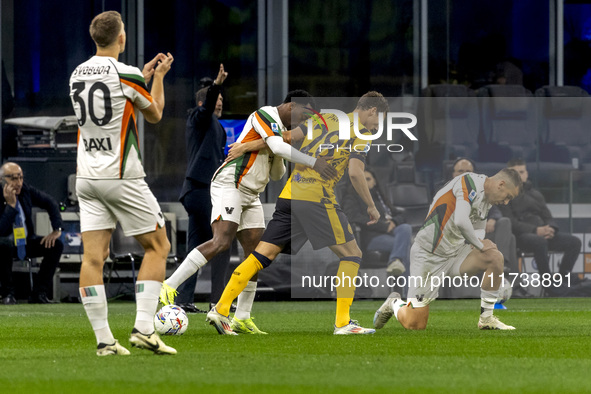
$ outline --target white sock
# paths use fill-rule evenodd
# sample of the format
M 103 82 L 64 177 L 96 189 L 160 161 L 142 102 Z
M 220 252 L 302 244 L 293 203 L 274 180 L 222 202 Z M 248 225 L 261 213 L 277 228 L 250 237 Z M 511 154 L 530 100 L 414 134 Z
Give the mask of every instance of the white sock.
M 400 299 L 396 299 L 392 301 L 392 306 L 391 304 L 394 314 L 395 317 L 398 321 L 398 316 L 397 316 L 400 309 L 401 308 L 407 305 L 407 304 L 404 300 Z
M 201 253 L 197 248 L 194 248 L 186 257 L 185 259 L 172 275 L 165 281 L 167 285 L 175 289 L 176 289 L 185 281 L 206 264 L 208 261 Z
M 79 292 L 85 310 L 92 327 L 95 333 L 97 344 L 103 343 L 109 345 L 114 344 L 115 340 L 108 323 L 108 308 L 104 285 L 96 285 L 94 286 L 83 287 L 79 288 Z
M 249 281 L 247 285 L 243 291 L 238 295 L 237 302 L 237 308 L 235 313 L 235 317 L 240 320 L 250 319 L 250 314 L 256 293 L 257 286 L 257 282 L 253 281 Z
M 134 327 L 143 334 L 151 335 L 154 331 L 154 316 L 157 310 L 160 291 L 162 286 L 161 282 L 149 280 L 136 281 L 136 318 Z
M 481 289 L 481 317 L 485 318 L 493 315 L 494 307 L 495 303 L 497 302 L 498 298 L 499 290 L 485 290 Z

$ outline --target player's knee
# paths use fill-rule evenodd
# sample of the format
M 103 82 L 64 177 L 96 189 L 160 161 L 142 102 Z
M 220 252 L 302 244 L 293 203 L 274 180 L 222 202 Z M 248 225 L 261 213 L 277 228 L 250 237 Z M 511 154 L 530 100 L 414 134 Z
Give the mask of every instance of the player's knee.
M 405 327 L 406 329 L 411 330 L 425 330 L 427 325 L 427 323 L 426 322 L 418 321 L 412 321 L 414 322 L 409 322 Z
M 90 255 L 84 255 L 83 258 L 83 264 L 95 268 L 100 268 L 104 265 L 104 261 L 107 259 L 108 255 L 108 250 L 106 255 L 104 255 L 102 259 L 98 256 Z
M 361 259 L 363 254 L 356 242 L 355 244 L 351 245 L 350 246 L 347 255 L 350 256 L 355 257 L 359 259 Z
M 503 259 L 502 253 L 499 250 L 495 249 L 489 249 L 483 253 L 484 258 L 487 262 L 492 263 L 496 262 L 500 260 L 502 261 Z
M 412 314 L 408 314 L 405 319 L 400 319 L 400 321 L 403 327 L 408 330 L 425 330 L 427 325 L 427 319 L 426 319 L 422 316 L 413 316 Z
M 230 249 L 232 242 L 233 239 L 227 236 L 223 235 L 214 235 L 213 242 L 215 250 L 215 253 L 218 254 Z
M 165 258 L 168 256 L 171 250 L 171 244 L 167 237 L 166 236 L 162 242 L 160 242 L 159 248 L 159 254 Z
M 492 266 L 496 267 L 501 270 L 503 269 L 504 261 L 504 259 L 502 253 L 496 249 L 489 249 L 484 253 L 485 261 L 486 264 Z

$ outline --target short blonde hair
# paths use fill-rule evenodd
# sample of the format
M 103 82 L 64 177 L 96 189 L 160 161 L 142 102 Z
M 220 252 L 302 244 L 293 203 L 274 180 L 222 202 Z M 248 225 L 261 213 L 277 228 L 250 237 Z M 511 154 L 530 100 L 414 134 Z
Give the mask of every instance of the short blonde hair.
M 116 11 L 106 11 L 96 16 L 92 21 L 89 30 L 92 38 L 98 47 L 107 47 L 111 45 L 115 42 L 121 31 L 122 27 L 122 22 L 121 15 Z

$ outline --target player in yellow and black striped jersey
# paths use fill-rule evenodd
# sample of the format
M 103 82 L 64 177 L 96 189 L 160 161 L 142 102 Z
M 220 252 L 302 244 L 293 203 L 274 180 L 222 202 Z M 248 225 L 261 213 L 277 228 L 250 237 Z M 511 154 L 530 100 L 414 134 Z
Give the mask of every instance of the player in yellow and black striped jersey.
M 306 138 L 301 127 L 292 132 L 291 140 L 302 140 L 301 151 L 315 157 L 323 157 L 337 170 L 338 176 L 334 179 L 324 180 L 301 166 L 297 166 L 278 199 L 273 217 L 254 252 L 235 270 L 218 304 L 207 316 L 213 324 L 222 324 L 229 311 L 231 303 L 247 284 L 248 279 L 267 266 L 282 252 L 296 252 L 309 239 L 314 249 L 329 247 L 341 260 L 337 276 L 354 278 L 357 274 L 361 258 L 361 252 L 355 240 L 347 219 L 337 203 L 334 192 L 335 185 L 348 168 L 350 179 L 356 191 L 367 205 L 369 223 L 376 223 L 380 216 L 375 206 L 364 177 L 365 159 L 369 144 L 354 134 L 353 123 L 355 114 L 361 126 L 361 134 L 368 134 L 379 126 L 379 113 L 388 111 L 388 103 L 382 95 L 376 92 L 370 92 L 361 97 L 353 113 L 349 114 L 350 124 L 350 138 L 339 141 L 339 120 L 333 115 L 318 114 L 311 139 Z M 337 291 L 337 308 L 334 335 L 371 334 L 376 330 L 363 328 L 350 318 L 349 312 L 355 289 L 347 280 L 343 280 Z
M 347 114 L 350 122 L 350 135 L 348 139 L 339 140 L 339 119 L 334 113 L 314 115 L 314 126 L 311 138 L 307 137 L 303 139 L 302 126 L 292 133 L 292 140 L 298 134 L 297 139 L 302 139 L 300 151 L 314 157 L 324 157 L 332 167 L 337 170 L 338 177 L 329 179 L 323 178 L 316 172 L 297 164 L 279 198 L 319 202 L 329 200 L 336 205 L 334 189 L 348 167 L 350 159 L 354 158 L 364 162 L 370 147 L 369 142 L 356 136 L 353 130 L 353 124 L 354 112 Z M 368 128 L 360 129 L 361 134 L 372 135 Z

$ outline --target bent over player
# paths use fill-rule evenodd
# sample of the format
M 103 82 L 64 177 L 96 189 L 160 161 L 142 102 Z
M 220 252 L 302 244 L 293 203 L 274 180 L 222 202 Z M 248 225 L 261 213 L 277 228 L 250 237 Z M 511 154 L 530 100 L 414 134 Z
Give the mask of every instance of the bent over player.
M 264 214 L 259 196 L 271 178 L 277 180 L 283 176 L 285 169 L 283 158 L 300 165 L 315 174 L 329 178 L 335 177 L 336 171 L 322 158 L 314 158 L 298 151 L 283 141 L 283 133 L 303 122 L 309 117 L 310 111 L 306 108 L 314 105 L 313 99 L 307 91 L 296 90 L 288 93 L 283 103 L 276 107 L 268 106 L 263 107 L 251 114 L 237 140 L 238 145 L 250 145 L 253 150 L 234 159 L 227 160 L 214 174 L 211 185 L 212 214 L 211 218 L 213 238 L 193 249 L 171 277 L 164 282 L 160 299 L 162 303 L 169 304 L 173 302 L 176 293 L 175 289 L 216 255 L 230 248 L 233 238 L 237 237 L 247 257 L 259 242 L 265 227 Z M 236 312 L 232 324 L 236 332 L 247 334 L 265 334 L 254 323 L 250 315 L 257 285 L 255 276 L 248 284 L 246 291 L 238 300 Z M 291 100 L 296 97 L 301 99 L 299 104 Z
M 442 188 L 435 196 L 424 224 L 417 234 L 411 250 L 411 259 L 408 298 L 407 302 L 401 301 L 399 293 L 392 293 L 374 315 L 374 328 L 381 329 L 393 315 L 406 329 L 421 330 L 426 328 L 429 314 L 429 304 L 438 297 L 438 291 L 444 276 L 472 276 L 484 272 L 481 285 L 481 312 L 478 324 L 479 329 L 513 330 L 515 328 L 499 321 L 493 314 L 494 305 L 497 301 L 499 288 L 501 284 L 504 262 L 503 256 L 492 241 L 483 238 L 488 212 L 491 205 L 506 204 L 521 192 L 522 182 L 517 171 L 505 168 L 491 177 L 473 173 L 467 173 L 457 176 Z
M 343 279 L 337 289 L 336 317 L 334 328 L 334 335 L 371 334 L 376 330 L 361 327 L 356 321 L 350 319 L 350 310 L 355 290 L 353 279 L 357 274 L 362 256 L 347 218 L 336 201 L 334 188 L 347 169 L 354 188 L 368 207 L 369 225 L 377 222 L 380 216 L 367 185 L 364 174 L 366 149 L 356 149 L 352 147 L 369 148 L 368 143 L 354 134 L 354 121 L 358 120 L 364 127 L 359 133 L 367 134 L 379 126 L 379 113 L 388 111 L 388 103 L 382 95 L 376 92 L 369 92 L 360 98 L 354 111 L 348 115 L 349 138 L 339 141 L 339 149 L 334 149 L 332 142 L 339 133 L 339 118 L 333 114 L 319 114 L 326 123 L 318 121 L 311 137 L 304 140 L 300 150 L 314 157 L 325 156 L 330 164 L 337 170 L 338 176 L 333 179 L 323 179 L 308 168 L 298 165 L 279 196 L 273 217 L 255 250 L 236 268 L 217 305 L 208 313 L 207 318 L 220 334 L 233 334 L 228 317 L 231 302 L 247 287 L 248 281 L 261 270 L 269 266 L 280 252 L 296 253 L 309 239 L 314 249 L 328 247 L 341 259 L 337 276 Z M 292 131 L 292 140 L 304 139 L 303 126 Z M 322 150 L 331 144 L 333 148 Z
M 80 297 L 97 339 L 97 355 L 128 355 L 129 351 L 115 340 L 108 324 L 108 310 L 103 278 L 104 261 L 108 255 L 109 240 L 118 220 L 126 236 L 134 236 L 146 251 L 138 274 L 135 292 L 137 308 L 136 318 L 130 341 L 132 346 L 149 350 L 157 354 L 176 354 L 176 350 L 164 344 L 154 331 L 153 319 L 158 303 L 158 297 L 165 274 L 165 266 L 170 247 L 164 226 L 165 222 L 158 203 L 144 180 L 145 175 L 140 156 L 138 135 L 136 125 L 136 111 L 140 110 L 149 123 L 160 122 L 165 102 L 163 86 L 163 78 L 170 69 L 174 58 L 170 55 L 159 54 L 144 66 L 143 70 L 118 62 L 118 55 L 124 51 L 126 40 L 124 25 L 118 12 L 108 11 L 95 16 L 90 26 L 90 34 L 97 47 L 96 55 L 76 68 L 70 77 L 70 95 L 79 126 L 76 190 L 80 206 L 81 229 L 84 248 L 80 277 Z M 148 92 L 146 85 L 153 78 L 152 90 Z

